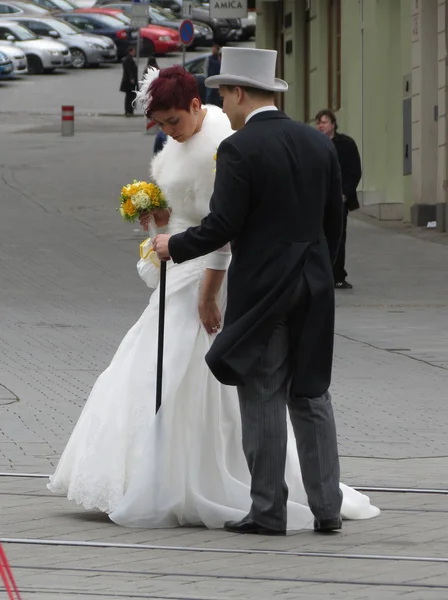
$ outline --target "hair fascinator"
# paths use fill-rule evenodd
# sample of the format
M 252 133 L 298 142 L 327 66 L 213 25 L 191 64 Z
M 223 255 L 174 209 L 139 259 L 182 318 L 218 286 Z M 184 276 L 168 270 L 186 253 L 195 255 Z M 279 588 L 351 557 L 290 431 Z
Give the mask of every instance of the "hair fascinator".
M 152 97 L 150 92 L 150 88 L 155 79 L 158 79 L 160 71 L 158 69 L 151 67 L 146 72 L 143 76 L 143 80 L 139 82 L 139 87 L 136 91 L 135 89 L 136 95 L 133 105 L 134 104 L 138 106 L 144 111 L 145 115 L 151 103 Z

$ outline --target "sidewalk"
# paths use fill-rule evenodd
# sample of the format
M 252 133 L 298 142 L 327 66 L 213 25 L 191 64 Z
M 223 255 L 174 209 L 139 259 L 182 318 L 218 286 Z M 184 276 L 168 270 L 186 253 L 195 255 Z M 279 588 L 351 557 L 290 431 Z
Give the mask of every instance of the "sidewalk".
M 140 233 L 120 221 L 115 211 L 118 189 L 134 177 L 145 178 L 153 140 L 137 130 L 125 132 L 110 124 L 100 130 L 87 128 L 70 140 L 42 130 L 23 136 L 2 129 L 2 144 L 9 149 L 1 167 L 0 284 L 0 472 L 51 473 L 98 374 L 106 367 L 125 331 L 133 324 L 147 303 L 147 291 L 135 272 Z M 169 546 L 177 549 L 107 548 L 4 544 L 25 599 L 113 598 L 228 599 L 232 598 L 302 600 L 334 598 L 354 600 L 404 597 L 409 600 L 444 599 L 448 598 L 448 563 L 306 556 L 297 553 L 321 553 L 448 558 L 448 496 L 371 492 L 372 502 L 383 510 L 379 518 L 364 522 L 347 522 L 341 535 L 321 537 L 307 531 L 281 538 L 247 537 L 200 529 L 126 530 L 46 492 L 45 480 L 0 477 L 1 537 L 83 541 Z M 338 292 L 336 349 L 333 394 L 339 433 L 343 482 L 357 486 L 448 488 L 448 247 L 352 218 L 349 225 L 348 271 L 355 290 Z M 247 550 L 271 550 L 270 554 L 250 554 Z M 211 549 L 233 549 L 233 555 Z

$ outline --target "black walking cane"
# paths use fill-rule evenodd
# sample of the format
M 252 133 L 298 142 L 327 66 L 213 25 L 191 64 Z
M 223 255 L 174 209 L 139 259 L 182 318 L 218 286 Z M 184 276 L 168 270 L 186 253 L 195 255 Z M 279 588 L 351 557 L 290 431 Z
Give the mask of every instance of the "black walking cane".
M 156 390 L 156 413 L 158 412 L 161 406 L 162 396 L 163 363 L 164 341 L 165 315 L 166 285 L 166 279 L 167 261 L 161 261 L 160 272 L 159 308 L 158 344 L 157 365 Z

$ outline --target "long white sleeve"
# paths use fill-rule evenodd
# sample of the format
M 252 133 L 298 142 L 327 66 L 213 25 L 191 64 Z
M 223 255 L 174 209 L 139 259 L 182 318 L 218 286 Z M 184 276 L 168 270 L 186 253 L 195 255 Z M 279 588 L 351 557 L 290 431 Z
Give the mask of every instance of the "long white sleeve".
M 207 255 L 206 268 L 216 270 L 220 270 L 225 271 L 228 269 L 231 259 L 230 243 L 222 247 L 222 248 L 211 253 Z

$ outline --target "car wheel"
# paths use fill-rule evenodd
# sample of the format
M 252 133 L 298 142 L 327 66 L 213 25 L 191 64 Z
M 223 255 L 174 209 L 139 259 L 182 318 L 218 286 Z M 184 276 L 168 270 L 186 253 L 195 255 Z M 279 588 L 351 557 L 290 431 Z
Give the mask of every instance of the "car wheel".
M 72 57 L 72 67 L 76 69 L 81 69 L 86 67 L 87 65 L 87 59 L 85 54 L 81 49 L 75 48 L 70 49 L 70 50 Z
M 31 74 L 42 74 L 44 70 L 43 65 L 41 60 L 38 56 L 32 55 L 28 55 L 27 58 L 28 68 L 28 72 Z

